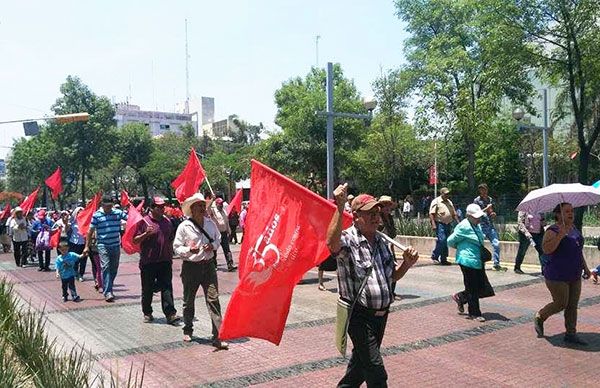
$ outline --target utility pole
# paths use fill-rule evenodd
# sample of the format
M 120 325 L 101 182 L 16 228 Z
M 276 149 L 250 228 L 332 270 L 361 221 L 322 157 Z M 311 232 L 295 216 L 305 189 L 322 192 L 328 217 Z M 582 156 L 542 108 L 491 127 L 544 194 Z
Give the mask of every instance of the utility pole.
M 189 87 L 189 61 L 188 40 L 187 19 L 185 19 L 185 53 L 186 75 L 186 95 L 185 108 L 184 112 L 185 114 L 189 114 L 189 102 L 190 98 Z
M 316 66 L 318 69 L 319 65 L 319 39 L 321 38 L 320 35 L 316 35 L 315 43 L 316 49 Z

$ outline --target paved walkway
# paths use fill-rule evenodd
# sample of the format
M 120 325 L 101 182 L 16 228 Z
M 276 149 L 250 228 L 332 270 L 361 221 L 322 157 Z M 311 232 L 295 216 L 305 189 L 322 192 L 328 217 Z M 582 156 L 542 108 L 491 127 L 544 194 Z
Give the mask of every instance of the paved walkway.
M 334 387 L 343 374 L 347 361 L 337 356 L 333 340 L 337 281 L 334 274 L 327 274 L 327 291 L 317 291 L 316 271 L 310 271 L 296 289 L 283 340 L 278 347 L 264 341 L 244 338 L 231 342 L 229 351 L 215 351 L 210 344 L 210 324 L 202 296 L 198 295 L 195 328 L 196 341 L 189 344 L 181 342 L 181 327 L 168 326 L 160 312 L 160 300 L 155 295 L 155 323 L 143 324 L 140 303 L 140 282 L 136 256 L 123 255 L 115 287 L 116 302 L 108 305 L 95 290 L 89 273 L 84 283 L 77 283 L 78 291 L 83 299 L 82 303 L 62 302 L 60 284 L 52 272 L 38 272 L 36 267 L 15 268 L 12 254 L 0 254 L 0 274 L 15 284 L 15 290 L 24 301 L 39 309 L 45 308 L 48 334 L 67 346 L 81 344 L 91 351 L 100 368 L 119 370 L 124 377 L 131 366 L 140 371 L 145 364 L 144 387 L 180 387 L 201 386 L 232 387 L 254 385 L 269 387 Z M 489 271 L 488 275 L 496 290 L 497 296 L 482 301 L 482 310 L 487 321 L 483 324 L 467 320 L 456 312 L 456 306 L 448 295 L 462 288 L 462 276 L 457 266 L 434 266 L 425 258 L 397 284 L 402 300 L 393 304 L 382 348 L 390 386 L 464 386 L 475 385 L 512 386 L 598 386 L 597 367 L 600 363 L 600 287 L 585 281 L 580 306 L 578 328 L 583 339 L 591 344 L 586 347 L 569 347 L 562 342 L 563 320 L 561 316 L 551 317 L 546 324 L 547 339 L 536 339 L 531 321 L 535 311 L 549 301 L 549 294 L 534 268 L 525 268 L 531 275 L 517 275 L 510 271 L 503 273 Z M 237 273 L 226 272 L 223 257 L 219 255 L 219 280 L 223 312 L 237 283 Z M 176 261 L 174 267 L 174 289 L 177 309 L 181 315 L 182 287 L 178 275 L 182 262 Z M 240 246 L 233 246 L 235 260 Z

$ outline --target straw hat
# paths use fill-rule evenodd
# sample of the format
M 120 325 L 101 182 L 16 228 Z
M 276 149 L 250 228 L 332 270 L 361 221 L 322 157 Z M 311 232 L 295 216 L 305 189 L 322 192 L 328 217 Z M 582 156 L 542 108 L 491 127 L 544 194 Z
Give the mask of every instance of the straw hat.
M 197 193 L 192 196 L 187 198 L 183 203 L 181 207 L 183 212 L 187 217 L 191 217 L 191 207 L 194 203 L 198 202 L 202 202 L 206 203 L 206 199 L 201 193 Z

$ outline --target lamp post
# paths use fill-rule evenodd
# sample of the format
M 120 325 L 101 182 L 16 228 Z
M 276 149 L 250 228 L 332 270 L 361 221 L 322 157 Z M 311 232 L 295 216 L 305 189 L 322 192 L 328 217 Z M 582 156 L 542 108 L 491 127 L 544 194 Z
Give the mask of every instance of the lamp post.
M 334 100 L 333 97 L 333 91 L 334 87 L 333 82 L 333 63 L 329 62 L 328 61 L 326 69 L 326 112 L 316 112 L 317 115 L 326 117 L 327 164 L 327 198 L 333 198 L 334 182 L 334 149 L 333 126 L 333 119 L 336 117 L 349 118 L 365 120 L 370 120 L 372 117 L 372 113 L 375 108 L 377 103 L 374 99 L 364 100 L 363 103 L 369 114 L 362 114 L 338 112 L 334 112 L 333 107 Z
M 544 126 L 537 126 L 521 124 L 520 122 L 525 116 L 525 112 L 520 108 L 515 109 L 512 114 L 513 118 L 518 121 L 517 129 L 520 131 L 531 130 L 541 130 L 543 135 L 543 185 L 544 187 L 548 186 L 548 176 L 549 172 L 548 155 L 548 132 L 550 128 L 548 126 L 548 102 L 547 89 L 542 89 L 543 105 L 543 116 Z

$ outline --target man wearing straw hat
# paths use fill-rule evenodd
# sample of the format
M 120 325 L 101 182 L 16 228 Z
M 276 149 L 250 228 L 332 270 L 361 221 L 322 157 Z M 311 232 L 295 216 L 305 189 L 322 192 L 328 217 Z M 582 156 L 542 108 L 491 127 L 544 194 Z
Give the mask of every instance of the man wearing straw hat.
M 212 345 L 218 349 L 228 349 L 228 344 L 219 340 L 218 335 L 222 319 L 219 297 L 216 264 L 213 259 L 214 253 L 219 246 L 221 236 L 216 225 L 207 215 L 207 203 L 202 193 L 197 193 L 183 201 L 182 207 L 183 213 L 189 218 L 181 223 L 177 229 L 173 246 L 176 255 L 183 259 L 181 275 L 183 286 L 183 318 L 184 322 L 183 335 L 183 342 L 192 342 L 193 322 L 195 314 L 195 298 L 199 287 L 202 286 L 206 303 L 212 323 Z

